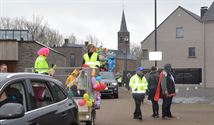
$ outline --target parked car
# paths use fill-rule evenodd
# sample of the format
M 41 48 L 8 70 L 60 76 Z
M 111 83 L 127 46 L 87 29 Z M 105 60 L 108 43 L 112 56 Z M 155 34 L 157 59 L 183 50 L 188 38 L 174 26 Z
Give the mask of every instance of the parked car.
M 112 72 L 101 72 L 99 73 L 102 78 L 101 81 L 102 83 L 103 81 L 106 85 L 107 86 L 105 90 L 100 91 L 101 95 L 111 95 L 115 98 L 118 98 L 118 84 L 116 80 L 115 79 L 114 73 Z
M 72 98 L 67 93 L 66 87 L 59 81 L 51 77 L 51 76 L 33 73 L 0 73 L 0 124 L 3 125 L 78 125 L 79 123 L 78 112 L 78 108 L 76 104 Z

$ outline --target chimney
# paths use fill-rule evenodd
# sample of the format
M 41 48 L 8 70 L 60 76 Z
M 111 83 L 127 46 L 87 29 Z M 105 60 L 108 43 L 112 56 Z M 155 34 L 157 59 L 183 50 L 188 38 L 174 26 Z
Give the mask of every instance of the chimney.
M 85 41 L 85 46 L 88 46 L 89 42 L 87 41 Z
M 201 8 L 201 18 L 203 18 L 203 17 L 208 10 L 208 7 L 206 6 L 202 7 Z
M 68 46 L 69 43 L 69 39 L 64 39 L 64 45 L 62 46 Z

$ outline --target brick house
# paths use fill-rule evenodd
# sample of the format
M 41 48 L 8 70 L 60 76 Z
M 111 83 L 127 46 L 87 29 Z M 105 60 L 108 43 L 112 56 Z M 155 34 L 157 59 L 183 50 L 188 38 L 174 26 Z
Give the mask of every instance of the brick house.
M 0 64 L 6 64 L 8 67 L 8 71 L 11 72 L 23 72 L 25 68 L 33 67 L 34 66 L 34 62 L 38 56 L 37 53 L 38 50 L 43 47 L 47 47 L 39 42 L 35 41 L 31 41 L 27 39 L 29 37 L 26 37 L 22 36 L 22 31 L 24 35 L 27 35 L 26 30 L 0 30 Z M 58 66 L 65 66 L 66 64 L 66 59 L 64 55 L 57 51 L 53 49 L 48 47 L 50 49 L 50 52 L 48 58 L 47 56 L 47 61 L 49 64 L 50 67 L 52 65 L 50 64 L 55 64 Z

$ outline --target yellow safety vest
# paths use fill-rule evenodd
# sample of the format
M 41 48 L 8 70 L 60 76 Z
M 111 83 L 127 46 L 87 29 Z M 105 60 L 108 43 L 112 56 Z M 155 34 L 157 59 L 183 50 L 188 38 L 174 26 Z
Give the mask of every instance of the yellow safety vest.
M 35 71 L 35 72 L 40 73 L 48 73 L 49 68 L 48 64 L 46 60 L 46 57 L 42 55 L 41 55 L 38 57 L 37 58 L 34 65 Z
M 130 88 L 132 89 L 132 93 L 146 93 L 147 87 L 148 89 L 148 84 L 146 79 L 143 75 L 142 80 L 136 73 L 135 75 L 131 77 L 129 84 Z
M 83 57 L 85 61 L 85 64 L 89 65 L 89 67 L 94 68 L 96 67 L 96 65 L 100 66 L 100 62 L 98 60 L 97 62 L 98 53 L 93 53 L 90 59 L 88 53 L 86 53 L 86 55 L 85 53 Z

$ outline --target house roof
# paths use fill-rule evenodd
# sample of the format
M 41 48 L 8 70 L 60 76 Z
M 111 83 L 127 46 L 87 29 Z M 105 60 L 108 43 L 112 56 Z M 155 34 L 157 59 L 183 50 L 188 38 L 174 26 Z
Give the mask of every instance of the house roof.
M 171 15 L 172 15 L 179 9 L 185 10 L 184 11 L 195 19 L 200 22 L 202 22 L 202 19 L 199 17 L 201 16 L 199 16 L 196 14 L 195 14 L 192 12 L 180 6 L 178 6 L 165 20 L 156 28 L 158 29 Z M 151 36 L 154 31 L 154 29 L 141 43 L 141 44 L 150 36 Z
M 119 33 L 120 32 L 128 32 L 125 18 L 124 10 L 123 10 L 121 24 Z
M 214 2 L 213 2 L 206 13 L 205 14 L 202 19 L 204 20 L 202 21 L 206 21 L 204 22 L 209 21 L 214 21 Z
M 20 43 L 29 43 L 29 42 L 38 44 L 49 49 L 50 50 L 63 56 L 66 57 L 65 55 L 54 49 L 44 44 L 37 41 L 32 41 L 34 40 L 30 41 L 17 41 Z

